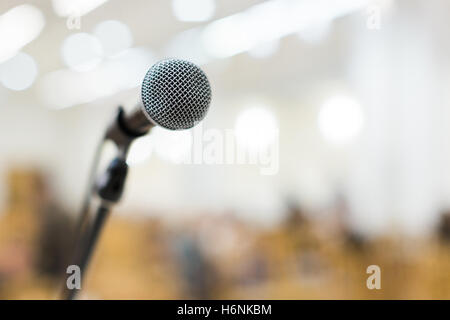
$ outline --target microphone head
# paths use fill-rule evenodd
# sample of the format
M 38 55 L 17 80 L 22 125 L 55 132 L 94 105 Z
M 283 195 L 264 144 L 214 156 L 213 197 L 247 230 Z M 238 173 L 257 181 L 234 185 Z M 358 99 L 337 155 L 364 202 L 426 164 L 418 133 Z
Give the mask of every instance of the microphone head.
M 205 74 L 199 67 L 192 63 L 184 60 L 176 59 L 167 59 L 158 62 L 149 69 L 143 81 L 141 92 L 142 100 L 145 113 L 152 122 L 165 128 L 172 130 L 179 130 L 191 128 L 204 118 L 208 110 L 211 99 L 211 90 L 209 82 Z

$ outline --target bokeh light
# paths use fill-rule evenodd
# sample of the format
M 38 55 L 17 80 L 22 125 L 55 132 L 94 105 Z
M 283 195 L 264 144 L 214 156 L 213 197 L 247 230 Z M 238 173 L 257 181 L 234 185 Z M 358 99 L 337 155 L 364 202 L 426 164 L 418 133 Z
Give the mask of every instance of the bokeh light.
M 350 142 L 359 134 L 363 127 L 364 123 L 364 115 L 360 106 L 356 101 L 349 97 L 343 96 L 335 96 L 326 101 L 319 112 L 318 123 L 319 129 L 325 139 L 329 142 L 336 145 L 342 145 Z
M 215 8 L 215 0 L 192 0 L 188 1 L 184 0 L 173 0 L 172 3 L 173 12 L 176 18 L 181 21 L 192 22 L 206 21 L 212 18 L 214 14 Z
M 107 0 L 52 0 L 52 5 L 54 10 L 57 15 L 62 16 L 75 16 L 73 15 L 81 16 L 93 10 L 107 2 Z
M 24 46 L 36 38 L 42 30 L 45 24 L 45 19 L 41 11 L 37 8 L 28 4 L 25 4 L 18 6 L 11 9 L 0 16 L 0 63 L 12 57 Z
M 274 41 L 269 41 L 258 45 L 248 51 L 248 53 L 251 57 L 256 58 L 267 58 L 272 56 L 278 51 L 279 47 L 279 40 L 272 40 Z
M 38 69 L 35 60 L 29 55 L 20 51 L 17 55 L 0 65 L 0 81 L 6 88 L 17 91 L 24 90 L 28 88 L 32 85 L 36 78 L 38 73 Z
M 271 112 L 269 107 L 261 103 L 251 103 L 239 115 L 235 124 L 235 132 L 237 141 L 240 147 L 246 148 L 250 150 L 260 150 L 265 148 L 269 145 L 274 142 L 277 136 L 278 128 L 277 121 L 275 115 Z
M 325 40 L 328 35 L 330 32 L 332 24 L 331 22 L 325 21 L 326 22 L 319 23 L 312 26 L 304 29 L 302 30 L 298 33 L 298 37 L 303 41 L 307 43 L 312 45 L 320 43 Z
M 104 54 L 108 56 L 114 55 L 123 51 L 127 49 L 132 46 L 133 40 L 132 33 L 127 25 L 119 21 L 115 20 L 108 20 L 100 23 L 96 26 L 93 33 L 98 39 L 102 45 Z
M 105 76 L 106 83 L 110 84 L 112 89 L 116 91 L 139 86 L 147 71 L 156 61 L 154 53 L 148 49 L 135 47 L 121 52 L 121 53 L 108 60 L 102 67 L 102 72 Z
M 76 33 L 65 39 L 62 45 L 61 52 L 64 63 L 70 68 L 79 72 L 85 72 L 93 69 L 101 62 L 103 54 L 102 44 L 100 42 L 96 37 L 87 33 Z

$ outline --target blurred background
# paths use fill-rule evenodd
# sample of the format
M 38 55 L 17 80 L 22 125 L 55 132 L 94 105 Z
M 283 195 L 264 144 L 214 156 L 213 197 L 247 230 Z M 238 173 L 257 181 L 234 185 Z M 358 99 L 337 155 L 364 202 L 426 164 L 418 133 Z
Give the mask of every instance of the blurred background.
M 450 93 L 449 33 L 450 3 L 445 0 L 157 0 L 51 0 L 18 1 L 3 0 L 0 7 L 0 299 L 54 299 L 64 279 L 73 231 L 98 141 L 120 105 L 130 109 L 138 102 L 141 81 L 149 67 L 161 58 L 174 57 L 187 59 L 201 66 L 211 82 L 213 95 L 210 111 L 200 127 L 188 131 L 172 132 L 158 128 L 134 144 L 129 155 L 130 172 L 122 202 L 114 211 L 104 231 L 80 298 L 89 299 L 229 299 L 415 299 L 450 299 Z M 369 290 L 366 285 L 368 265 L 381 267 L 381 290 Z M 256 151 L 260 158 L 237 161 L 232 151 Z M 107 163 L 115 149 L 106 145 L 101 163 Z M 204 156 L 214 139 L 213 161 Z M 199 142 L 201 159 L 190 161 Z

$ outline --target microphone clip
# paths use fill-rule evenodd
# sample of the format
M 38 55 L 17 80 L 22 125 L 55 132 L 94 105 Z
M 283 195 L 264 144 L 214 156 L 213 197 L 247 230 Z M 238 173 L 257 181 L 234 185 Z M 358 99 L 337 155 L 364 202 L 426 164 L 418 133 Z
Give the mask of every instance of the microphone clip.
M 111 203 L 117 203 L 120 199 L 122 195 L 126 178 L 128 171 L 128 166 L 125 160 L 118 157 L 112 160 L 103 176 L 102 175 L 97 184 L 97 192 L 100 198 Z
M 133 140 L 147 134 L 149 131 L 149 129 L 139 131 L 133 128 L 127 123 L 126 118 L 125 112 L 122 106 L 119 106 L 116 117 L 112 123 L 106 131 L 105 138 L 114 142 L 118 148 L 124 150 L 125 152 L 128 150 L 129 146 Z

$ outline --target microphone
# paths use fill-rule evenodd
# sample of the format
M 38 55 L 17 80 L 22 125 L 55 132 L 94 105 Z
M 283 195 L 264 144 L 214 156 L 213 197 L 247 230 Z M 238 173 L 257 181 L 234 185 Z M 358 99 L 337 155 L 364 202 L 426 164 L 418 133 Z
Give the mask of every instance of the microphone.
M 141 88 L 141 101 L 131 113 L 126 115 L 121 107 L 115 122 L 110 125 L 106 133 L 106 138 L 112 140 L 120 147 L 127 147 L 133 139 L 146 134 L 154 126 L 158 125 L 170 130 L 180 130 L 192 128 L 204 118 L 209 108 L 211 97 L 211 88 L 207 77 L 201 69 L 191 62 L 179 59 L 165 59 L 154 64 L 145 75 Z
M 170 130 L 180 130 L 192 128 L 206 116 L 211 100 L 211 90 L 209 82 L 204 72 L 196 65 L 188 61 L 177 59 L 167 59 L 158 62 L 151 67 L 146 74 L 141 87 L 141 102 L 130 114 L 125 114 L 124 109 L 120 107 L 115 121 L 108 127 L 104 136 L 104 140 L 110 139 L 117 145 L 119 153 L 111 162 L 103 176 L 94 184 L 94 179 L 98 164 L 101 151 L 96 154 L 89 181 L 88 189 L 77 225 L 73 259 L 75 265 L 79 266 L 82 274 L 86 269 L 98 238 L 112 207 L 120 200 L 123 190 L 128 170 L 126 159 L 129 147 L 134 139 L 148 133 L 151 128 L 157 125 Z M 89 210 L 93 192 L 97 194 L 101 200 L 94 218 L 90 222 Z M 64 286 L 62 296 L 68 299 L 76 298 L 77 291 Z

